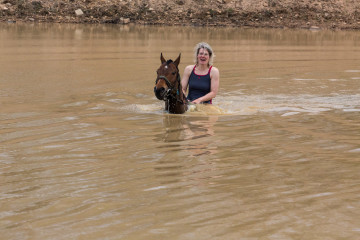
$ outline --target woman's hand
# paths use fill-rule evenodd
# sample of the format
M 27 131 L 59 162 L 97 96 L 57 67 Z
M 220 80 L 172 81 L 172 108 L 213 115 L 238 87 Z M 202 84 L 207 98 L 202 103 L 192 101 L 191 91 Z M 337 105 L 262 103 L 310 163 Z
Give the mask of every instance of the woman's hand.
M 196 99 L 191 102 L 195 104 L 200 104 L 202 101 L 201 102 L 200 98 Z

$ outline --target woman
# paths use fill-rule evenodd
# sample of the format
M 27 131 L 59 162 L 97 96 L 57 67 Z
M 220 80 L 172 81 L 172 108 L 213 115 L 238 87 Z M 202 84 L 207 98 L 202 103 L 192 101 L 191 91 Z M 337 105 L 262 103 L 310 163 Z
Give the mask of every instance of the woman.
M 210 45 L 204 42 L 202 42 L 197 44 L 194 50 L 195 56 L 195 65 L 190 65 L 185 68 L 183 76 L 181 81 L 182 85 L 182 89 L 185 94 L 188 87 L 189 89 L 187 99 L 191 102 L 195 104 L 202 103 L 212 103 L 212 99 L 216 96 L 219 86 L 219 70 L 215 67 L 212 66 L 214 55 L 213 51 Z

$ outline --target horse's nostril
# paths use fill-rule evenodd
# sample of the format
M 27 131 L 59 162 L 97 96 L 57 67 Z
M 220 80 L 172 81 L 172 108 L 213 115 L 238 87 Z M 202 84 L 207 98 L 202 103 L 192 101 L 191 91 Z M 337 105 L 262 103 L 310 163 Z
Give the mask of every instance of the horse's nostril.
M 155 87 L 154 89 L 155 95 L 159 100 L 163 100 L 164 99 L 165 89 L 162 87 L 158 89 Z

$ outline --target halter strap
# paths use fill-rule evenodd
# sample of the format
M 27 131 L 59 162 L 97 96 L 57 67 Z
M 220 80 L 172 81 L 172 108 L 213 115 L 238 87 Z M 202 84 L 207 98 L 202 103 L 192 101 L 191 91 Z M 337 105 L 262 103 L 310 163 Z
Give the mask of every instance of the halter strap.
M 160 79 L 163 79 L 167 85 L 169 89 L 170 88 L 172 87 L 170 82 L 166 76 L 160 75 L 162 76 L 158 76 L 155 82 L 156 85 Z
M 177 73 L 177 83 L 178 85 L 177 90 L 175 93 L 174 88 L 176 86 L 172 86 L 171 82 L 169 81 L 167 77 L 162 75 L 158 76 L 155 82 L 156 85 L 160 79 L 163 79 L 168 87 L 169 88 L 167 92 L 167 97 L 169 97 L 169 96 L 174 98 L 179 102 L 182 104 L 184 104 L 188 101 L 187 100 L 185 97 L 185 102 L 182 100 L 176 97 L 180 95 L 180 91 L 182 91 L 181 86 L 181 80 L 180 75 L 181 74 Z

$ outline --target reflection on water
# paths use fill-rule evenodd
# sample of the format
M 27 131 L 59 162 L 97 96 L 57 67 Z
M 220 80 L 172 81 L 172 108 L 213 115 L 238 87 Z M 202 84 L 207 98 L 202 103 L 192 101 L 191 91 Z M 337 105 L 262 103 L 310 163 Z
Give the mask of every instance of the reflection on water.
M 180 144 L 182 149 L 187 152 L 193 157 L 198 157 L 202 155 L 217 154 L 216 147 L 210 140 L 215 136 L 214 127 L 219 117 L 219 116 L 214 115 L 198 117 L 196 116 L 188 117 L 190 116 L 181 116 L 177 115 L 165 114 L 163 121 L 163 133 L 158 134 L 158 141 L 163 141 L 169 143 L 166 147 L 172 144 Z
M 5 239 L 359 239 L 359 193 L 360 112 L 359 78 L 360 51 L 358 32 L 347 32 L 263 29 L 209 28 L 101 25 L 13 24 L 0 24 L 0 61 L 2 73 L 0 77 L 0 177 L 1 181 L 0 234 Z M 221 71 L 221 87 L 213 105 L 194 105 L 184 115 L 174 115 L 164 112 L 164 103 L 156 99 L 152 91 L 161 52 L 170 58 L 182 53 L 180 71 L 192 61 L 193 46 L 200 41 L 209 41 L 216 52 L 215 64 Z

